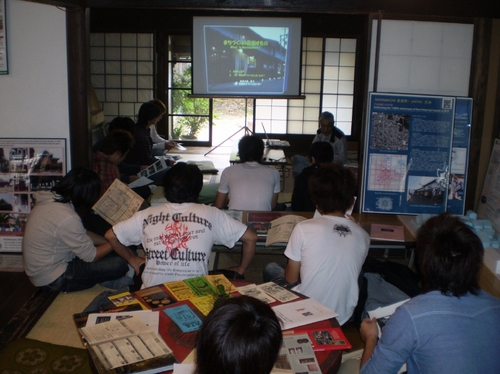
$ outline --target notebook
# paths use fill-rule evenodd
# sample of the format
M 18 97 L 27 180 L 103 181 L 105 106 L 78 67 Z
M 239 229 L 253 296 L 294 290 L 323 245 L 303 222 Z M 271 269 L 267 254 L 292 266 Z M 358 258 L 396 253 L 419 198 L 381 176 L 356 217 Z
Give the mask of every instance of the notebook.
M 266 130 L 264 125 L 262 121 L 261 124 L 263 128 L 266 138 L 266 146 L 268 146 L 270 148 L 277 148 L 290 147 L 290 143 L 289 142 L 285 140 L 273 139 L 269 139 L 269 137 Z

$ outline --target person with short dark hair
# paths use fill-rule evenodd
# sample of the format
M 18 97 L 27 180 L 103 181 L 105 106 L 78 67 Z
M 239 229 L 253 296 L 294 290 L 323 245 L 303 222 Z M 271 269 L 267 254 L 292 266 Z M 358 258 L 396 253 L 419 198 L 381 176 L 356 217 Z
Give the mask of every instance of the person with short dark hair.
M 101 180 L 101 196 L 105 192 L 114 181 L 116 178 L 120 179 L 120 174 L 118 166 L 125 158 L 134 143 L 134 138 L 130 133 L 124 130 L 113 130 L 105 137 L 100 149 L 95 153 L 93 160 L 93 171 L 97 173 Z
M 312 165 L 304 168 L 300 174 L 295 178 L 291 206 L 293 212 L 305 211 L 314 212 L 316 209 L 315 205 L 313 204 L 309 195 L 308 186 L 308 180 L 312 173 L 322 165 L 332 162 L 333 156 L 333 150 L 328 142 L 316 142 L 311 144 L 309 155 Z
M 241 296 L 225 300 L 212 310 L 204 321 L 200 331 L 197 347 L 197 365 L 196 374 L 269 374 L 275 363 L 281 346 L 282 336 L 281 326 L 279 321 L 271 307 L 261 301 L 249 296 Z
M 295 290 L 322 303 L 339 314 L 337 318 L 341 326 L 347 322 L 352 315 L 357 304 L 359 295 L 358 278 L 369 249 L 370 238 L 364 229 L 354 221 L 345 216 L 347 210 L 353 205 L 356 181 L 351 171 L 339 164 L 330 163 L 319 168 L 309 177 L 309 192 L 312 200 L 321 216 L 300 222 L 294 227 L 284 253 L 288 260 L 285 270 L 277 263 L 269 263 L 264 271 L 264 282 L 273 281 L 281 285 Z
M 208 264 L 213 244 L 219 244 L 232 248 L 237 241 L 242 241 L 242 256 L 239 266 L 230 269 L 242 276 L 253 258 L 257 235 L 245 225 L 216 208 L 196 203 L 203 184 L 203 175 L 197 166 L 181 162 L 176 164 L 165 173 L 163 183 L 166 203 L 137 212 L 132 217 L 113 226 L 105 236 L 115 251 L 122 255 L 137 272 L 144 261 L 132 256 L 127 257 L 126 246 L 141 244 L 146 254 L 145 268 L 142 274 L 143 288 L 159 284 L 208 274 Z
M 124 286 L 132 284 L 132 278 L 126 276 L 129 268 L 125 260 L 117 256 L 111 256 L 112 248 L 103 237 L 94 234 L 85 230 L 77 211 L 90 208 L 99 198 L 100 190 L 100 180 L 98 175 L 92 171 L 79 167 L 72 170 L 66 174 L 58 184 L 53 187 L 51 191 L 40 191 L 33 194 L 36 203 L 28 217 L 23 238 L 22 249 L 24 268 L 31 282 L 37 287 L 54 292 L 71 292 L 87 289 L 104 282 L 116 280 L 123 278 L 123 282 L 116 282 Z
M 321 142 L 327 142 L 331 145 L 333 152 L 333 159 L 330 161 L 343 164 L 347 163 L 347 139 L 344 133 L 339 128 L 335 126 L 334 116 L 331 112 L 325 111 L 319 115 L 319 127 L 312 143 Z M 294 155 L 292 161 L 294 175 L 298 175 L 306 167 L 311 165 L 310 160 L 306 157 L 299 155 Z
M 280 189 L 280 176 L 278 171 L 274 168 L 261 164 L 264 151 L 264 143 L 260 137 L 253 135 L 246 135 L 239 140 L 238 147 L 238 152 L 241 163 L 233 165 L 223 170 L 215 202 L 215 206 L 221 209 L 226 208 L 236 210 L 257 210 L 268 211 L 273 210 L 276 206 Z
M 424 293 L 413 298 L 399 307 L 386 323 L 380 340 L 378 340 L 377 320 L 367 318 L 362 322 L 360 331 L 365 347 L 361 361 L 361 373 L 397 373 L 405 362 L 409 373 L 434 373 L 444 374 L 495 373 L 500 369 L 500 357 L 497 350 L 500 345 L 500 300 L 481 290 L 478 283 L 479 273 L 482 267 L 484 250 L 481 241 L 471 228 L 457 217 L 445 212 L 427 220 L 418 231 L 416 250 L 418 267 L 422 276 Z

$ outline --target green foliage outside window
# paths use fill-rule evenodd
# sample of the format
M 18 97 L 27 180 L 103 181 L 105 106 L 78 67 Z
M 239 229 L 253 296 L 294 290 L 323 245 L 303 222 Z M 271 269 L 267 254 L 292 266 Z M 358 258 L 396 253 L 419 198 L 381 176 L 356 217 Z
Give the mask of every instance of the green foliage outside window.
M 179 116 L 173 125 L 173 138 L 179 138 L 194 139 L 198 137 L 199 132 L 207 127 L 209 123 L 210 106 L 209 99 L 199 98 L 189 98 L 188 96 L 190 93 L 192 68 L 189 65 L 182 74 L 174 70 L 172 95 L 173 113 L 175 116 Z

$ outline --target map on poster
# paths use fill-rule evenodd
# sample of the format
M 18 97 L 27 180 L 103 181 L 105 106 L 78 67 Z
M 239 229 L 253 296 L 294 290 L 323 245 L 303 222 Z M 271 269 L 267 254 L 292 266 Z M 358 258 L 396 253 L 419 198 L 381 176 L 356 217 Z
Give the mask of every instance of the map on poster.
M 363 212 L 401 214 L 438 213 L 448 210 L 462 215 L 464 204 L 464 189 L 468 155 L 472 101 L 468 99 L 440 96 L 407 95 L 371 93 L 370 98 L 370 106 L 365 143 L 365 153 L 362 192 L 363 198 L 361 207 Z
M 34 194 L 38 191 L 49 190 L 62 179 L 66 172 L 66 139 L 16 138 L 0 138 L 0 252 L 20 252 L 26 219 L 34 203 Z

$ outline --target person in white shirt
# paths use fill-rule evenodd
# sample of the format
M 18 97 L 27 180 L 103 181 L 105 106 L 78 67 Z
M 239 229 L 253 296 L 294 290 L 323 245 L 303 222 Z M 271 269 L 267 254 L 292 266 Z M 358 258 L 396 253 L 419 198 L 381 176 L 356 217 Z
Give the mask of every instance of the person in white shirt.
M 246 135 L 238 142 L 238 152 L 241 163 L 226 168 L 222 173 L 220 182 L 215 202 L 215 206 L 220 209 L 227 207 L 233 210 L 252 210 L 269 211 L 273 210 L 276 206 L 280 189 L 280 177 L 277 169 L 261 164 L 264 151 L 264 142 L 258 136 L 252 135 Z
M 170 150 L 176 146 L 176 142 L 165 139 L 158 134 L 156 125 L 166 113 L 166 106 L 161 100 L 157 99 L 150 100 L 150 102 L 160 107 L 161 113 L 159 117 L 155 118 L 155 122 L 149 127 L 151 136 L 153 143 L 153 148 L 152 152 L 153 156 L 159 156 L 163 155 Z
M 139 211 L 130 218 L 114 225 L 105 235 L 112 248 L 126 259 L 138 275 L 143 262 L 145 267 L 142 273 L 142 288 L 208 274 L 208 266 L 213 244 L 223 245 L 231 249 L 239 240 L 242 244 L 240 265 L 228 269 L 243 276 L 254 255 L 257 235 L 244 224 L 230 217 L 222 211 L 214 207 L 196 203 L 203 184 L 203 175 L 197 166 L 178 162 L 165 173 L 163 181 L 166 203 Z M 142 244 L 146 257 L 132 256 L 128 255 L 127 246 Z
M 350 319 L 357 304 L 359 294 L 358 279 L 369 249 L 370 239 L 366 231 L 346 215 L 346 210 L 353 205 L 356 188 L 356 180 L 351 171 L 338 164 L 327 164 L 317 169 L 309 178 L 309 189 L 311 198 L 321 216 L 300 222 L 294 227 L 284 254 L 289 259 L 285 270 L 277 263 L 269 263 L 264 271 L 264 282 L 272 281 L 285 287 L 291 288 L 325 305 L 339 314 L 338 321 L 341 326 Z

